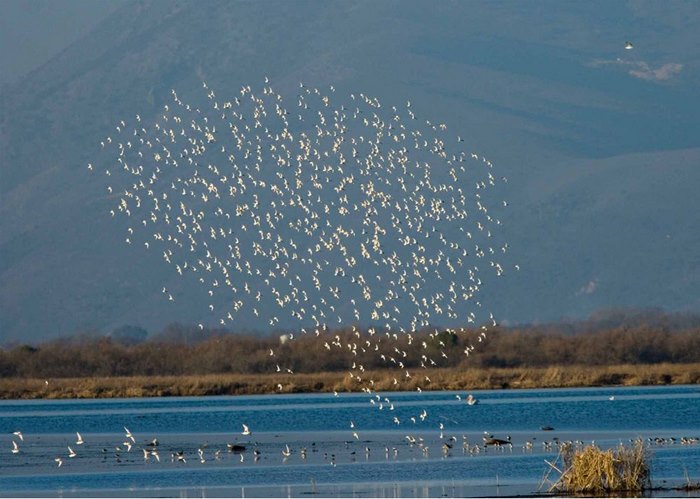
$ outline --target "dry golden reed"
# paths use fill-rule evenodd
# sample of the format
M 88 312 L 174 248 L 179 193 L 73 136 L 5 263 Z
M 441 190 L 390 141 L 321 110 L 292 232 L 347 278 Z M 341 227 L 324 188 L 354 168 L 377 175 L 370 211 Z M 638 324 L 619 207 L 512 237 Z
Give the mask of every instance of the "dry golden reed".
M 648 449 L 640 439 L 630 446 L 620 444 L 617 448 L 604 450 L 594 445 L 587 446 L 582 449 L 577 449 L 571 444 L 564 444 L 560 452 L 560 457 L 564 468 L 559 478 L 551 488 L 549 492 L 580 493 L 600 495 L 602 494 L 639 493 L 651 487 Z
M 244 374 L 229 373 L 196 375 L 88 377 L 39 379 L 14 377 L 0 378 L 0 399 L 67 398 L 95 398 L 222 395 L 333 392 L 360 392 L 361 385 L 344 372 Z M 700 364 L 660 364 L 650 366 L 646 365 L 596 366 L 559 366 L 544 368 L 449 368 L 421 370 L 420 374 L 428 376 L 432 382 L 423 386 L 422 390 L 462 390 L 522 388 L 549 388 L 622 385 L 626 386 L 664 384 L 696 384 L 700 382 Z M 407 379 L 390 370 L 367 370 L 363 378 L 375 380 L 375 390 L 384 391 L 415 390 L 417 385 L 416 376 Z

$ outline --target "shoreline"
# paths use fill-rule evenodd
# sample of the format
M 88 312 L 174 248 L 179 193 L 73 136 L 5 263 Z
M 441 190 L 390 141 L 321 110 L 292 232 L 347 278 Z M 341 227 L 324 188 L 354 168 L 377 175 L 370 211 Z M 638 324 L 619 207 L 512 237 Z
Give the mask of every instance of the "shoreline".
M 396 370 L 366 371 L 363 375 L 363 383 L 350 378 L 349 371 L 287 374 L 276 373 L 256 374 L 236 374 L 230 373 L 197 375 L 149 376 L 38 379 L 0 378 L 0 400 L 35 399 L 130 398 L 176 396 L 251 395 L 283 393 L 312 393 L 357 392 L 374 380 L 373 390 L 385 392 L 400 391 L 469 390 L 498 389 L 553 388 L 700 384 L 700 363 L 687 364 L 669 364 L 594 366 L 571 365 L 534 368 L 472 368 L 461 370 L 451 368 L 414 370 L 412 378 L 402 380 L 395 384 Z

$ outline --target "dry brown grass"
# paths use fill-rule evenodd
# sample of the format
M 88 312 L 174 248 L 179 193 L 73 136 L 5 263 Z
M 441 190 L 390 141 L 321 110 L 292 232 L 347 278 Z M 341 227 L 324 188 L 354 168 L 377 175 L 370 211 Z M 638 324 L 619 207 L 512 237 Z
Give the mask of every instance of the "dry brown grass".
M 0 399 L 58 398 L 96 398 L 254 394 L 332 392 L 359 391 L 364 385 L 349 376 L 347 372 L 323 372 L 311 374 L 221 374 L 178 376 L 152 376 L 77 378 L 58 378 L 48 380 L 48 385 L 42 379 L 0 378 Z M 374 379 L 374 389 L 381 391 L 408 390 L 461 390 L 521 388 L 545 388 L 622 385 L 626 386 L 659 384 L 696 384 L 700 382 L 700 364 L 661 364 L 657 365 L 629 365 L 602 367 L 558 366 L 545 368 L 451 369 L 414 370 L 410 379 L 402 372 L 386 370 L 364 372 L 363 383 Z M 432 381 L 427 382 L 425 375 Z
M 549 492 L 582 493 L 599 495 L 603 494 L 638 493 L 651 488 L 648 450 L 642 441 L 638 441 L 631 446 L 625 446 L 621 444 L 615 449 L 602 450 L 594 445 L 587 446 L 582 449 L 576 449 L 570 444 L 565 444 L 560 452 L 560 459 L 563 463 L 563 469 L 559 478 L 551 488 Z

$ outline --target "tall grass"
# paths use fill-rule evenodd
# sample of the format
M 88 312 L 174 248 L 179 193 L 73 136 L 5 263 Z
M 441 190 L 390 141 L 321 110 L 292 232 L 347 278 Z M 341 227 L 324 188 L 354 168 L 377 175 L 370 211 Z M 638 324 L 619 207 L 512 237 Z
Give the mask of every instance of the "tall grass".
M 363 386 L 345 372 L 288 373 L 245 374 L 229 373 L 194 375 L 144 376 L 115 376 L 36 378 L 0 377 L 0 399 L 61 398 L 96 398 L 217 395 L 330 392 L 359 392 Z M 374 380 L 374 389 L 379 391 L 446 390 L 577 387 L 615 385 L 682 384 L 700 384 L 700 364 L 663 364 L 650 366 L 638 365 L 608 366 L 562 366 L 546 368 L 471 368 L 467 369 L 449 368 L 414 370 L 410 380 L 391 370 L 367 370 L 363 375 L 364 381 Z
M 649 459 L 649 452 L 643 441 L 639 440 L 630 446 L 620 445 L 613 449 L 603 450 L 595 445 L 590 445 L 580 449 L 575 448 L 572 444 L 563 444 L 560 453 L 560 460 L 564 465 L 559 478 L 551 488 L 549 492 L 568 493 L 581 493 L 598 495 L 607 494 L 637 494 L 651 487 Z

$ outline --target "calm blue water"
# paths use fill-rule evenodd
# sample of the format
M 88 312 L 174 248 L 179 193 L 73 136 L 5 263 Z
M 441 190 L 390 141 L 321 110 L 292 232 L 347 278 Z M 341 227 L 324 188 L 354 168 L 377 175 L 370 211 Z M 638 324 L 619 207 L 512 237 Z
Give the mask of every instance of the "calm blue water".
M 685 469 L 693 479 L 700 480 L 700 444 L 681 445 L 681 437 L 700 437 L 700 386 L 652 387 L 498 391 L 473 391 L 480 404 L 471 407 L 455 397 L 458 392 L 388 393 L 371 403 L 367 394 L 302 395 L 0 402 L 0 490 L 0 495 L 65 495 L 295 496 L 317 493 L 327 496 L 405 496 L 525 494 L 535 492 L 548 467 L 544 462 L 557 456 L 556 439 L 591 442 L 607 447 L 639 437 L 664 439 L 651 445 L 654 484 L 682 484 Z M 501 439 L 510 437 L 514 447 L 478 449 L 485 431 Z M 142 452 L 157 437 L 160 462 Z M 244 454 L 227 452 L 227 443 L 246 445 Z M 127 450 L 124 426 L 132 432 L 135 440 Z M 171 461 L 173 452 L 182 452 L 187 462 Z M 253 435 L 241 435 L 242 423 L 249 425 Z M 18 441 L 20 452 L 12 454 L 12 440 Z M 76 444 L 76 431 L 82 434 L 85 444 Z M 24 442 L 11 433 L 21 429 Z M 77 455 L 68 457 L 69 445 Z M 291 455 L 282 456 L 287 445 Z M 547 424 L 553 431 L 540 430 Z

